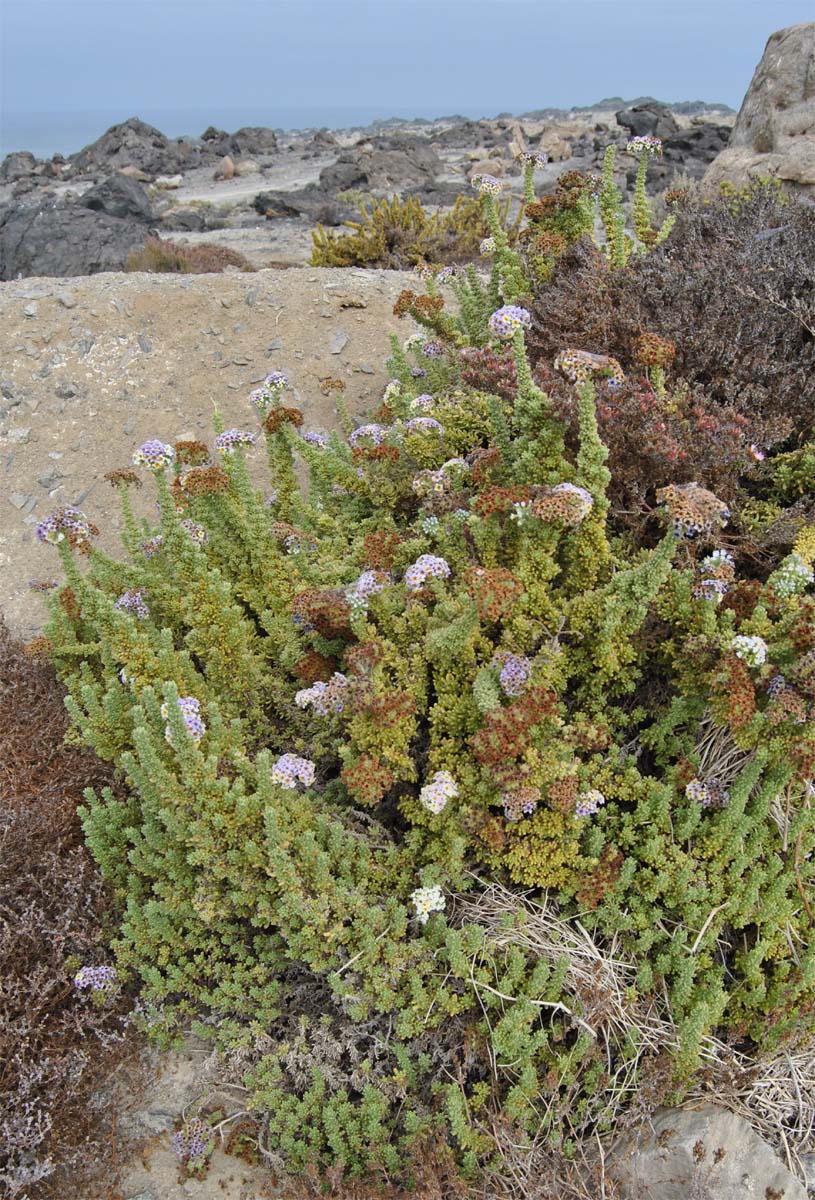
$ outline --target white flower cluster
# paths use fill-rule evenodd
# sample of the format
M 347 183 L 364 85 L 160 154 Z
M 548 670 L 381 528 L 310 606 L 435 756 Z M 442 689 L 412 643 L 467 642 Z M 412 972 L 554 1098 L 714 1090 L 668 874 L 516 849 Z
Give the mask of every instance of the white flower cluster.
M 815 577 L 812 570 L 798 553 L 794 552 L 785 558 L 777 569 L 770 577 L 769 581 L 778 596 L 785 599 L 793 595 L 803 592 Z
M 458 788 L 451 774 L 446 771 L 439 771 L 434 774 L 432 782 L 421 789 L 419 798 L 422 805 L 432 813 L 437 815 L 443 811 L 449 799 L 455 798 L 459 793 Z
M 432 887 L 421 887 L 413 891 L 410 898 L 415 910 L 417 920 L 423 925 L 427 923 L 432 912 L 442 912 L 445 907 L 445 899 L 441 888 L 437 885 Z
M 763 639 L 757 636 L 740 635 L 735 637 L 731 643 L 730 648 L 737 656 L 752 667 L 758 667 L 764 664 L 767 658 L 767 646 Z

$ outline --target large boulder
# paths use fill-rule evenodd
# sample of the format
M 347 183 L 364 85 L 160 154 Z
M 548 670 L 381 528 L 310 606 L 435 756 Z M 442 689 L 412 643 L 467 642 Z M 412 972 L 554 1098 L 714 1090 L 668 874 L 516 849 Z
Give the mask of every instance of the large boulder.
M 170 140 L 157 129 L 133 116 L 123 123 L 112 126 L 98 139 L 70 158 L 75 174 L 108 174 L 126 166 L 134 166 L 149 175 L 173 174 L 196 163 L 200 157 L 200 150 L 182 139 Z
M 657 102 L 641 103 L 616 113 L 617 124 L 628 131 L 630 137 L 650 135 L 664 140 L 678 131 L 679 126 L 668 107 Z
M 154 221 L 154 214 L 148 193 L 142 185 L 134 179 L 120 174 L 116 174 L 84 192 L 77 203 L 83 207 L 118 218 L 133 218 L 148 223 Z
M 223 159 L 227 156 L 235 160 L 268 156 L 274 153 L 278 147 L 277 136 L 273 130 L 265 127 L 243 127 L 231 134 L 210 125 L 201 136 L 202 149 L 207 160 Z
M 0 165 L 0 180 L 7 182 L 13 182 L 34 174 L 37 167 L 37 161 L 32 153 L 25 151 L 11 152 L 5 157 Z
M 0 280 L 10 280 L 22 276 L 75 276 L 122 270 L 130 254 L 142 248 L 147 236 L 145 221 L 133 217 L 119 218 L 72 203 L 59 202 L 50 197 L 44 204 L 40 202 L 8 206 L 0 212 Z
M 430 144 L 424 139 L 400 135 L 389 138 L 379 138 L 374 141 L 360 144 L 342 152 L 334 164 L 326 167 L 320 173 L 320 188 L 330 192 L 344 191 L 352 188 L 370 191 L 400 191 L 412 187 L 421 187 L 430 184 L 443 169 L 443 164 Z
M 815 197 L 815 21 L 792 26 L 771 34 L 738 114 L 728 146 L 712 163 L 704 178 L 705 184 L 713 188 L 726 180 L 742 187 L 756 176 L 775 176 L 792 190 Z
M 806 1200 L 806 1189 L 790 1172 L 773 1150 L 744 1119 L 731 1112 L 711 1104 L 692 1110 L 658 1110 L 641 1136 L 630 1139 L 615 1147 L 607 1163 L 610 1175 L 620 1187 L 620 1200 L 687 1200 L 695 1196 L 718 1200 L 766 1200 L 769 1196 L 789 1200 Z

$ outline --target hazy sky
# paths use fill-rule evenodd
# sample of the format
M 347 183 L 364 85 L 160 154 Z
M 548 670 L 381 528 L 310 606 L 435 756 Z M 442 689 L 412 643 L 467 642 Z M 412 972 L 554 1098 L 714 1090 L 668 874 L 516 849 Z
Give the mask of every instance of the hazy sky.
M 815 17 L 815 0 L 2 0 L 2 111 L 6 113 L 91 110 L 128 115 L 165 109 L 218 112 L 256 109 L 259 115 L 301 108 L 333 110 L 370 107 L 373 115 L 515 112 L 550 105 L 570 106 L 612 95 L 652 94 L 665 99 L 705 98 L 739 104 L 771 31 Z

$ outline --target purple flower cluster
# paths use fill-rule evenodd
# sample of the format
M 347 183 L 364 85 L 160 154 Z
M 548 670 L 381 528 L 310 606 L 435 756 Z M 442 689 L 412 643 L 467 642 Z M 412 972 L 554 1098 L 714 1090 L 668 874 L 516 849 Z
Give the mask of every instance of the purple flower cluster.
M 451 570 L 445 558 L 424 554 L 413 564 L 406 569 L 405 576 L 405 583 L 408 590 L 414 592 L 420 590 L 428 578 L 446 578 L 450 576 Z
M 767 695 L 773 700 L 778 698 L 783 694 L 787 687 L 787 682 L 783 674 L 778 673 L 769 680 L 766 689 Z
M 422 805 L 432 813 L 437 815 L 443 811 L 446 806 L 448 799 L 454 798 L 459 795 L 459 790 L 451 774 L 446 771 L 435 772 L 431 782 L 421 789 L 419 798 Z
M 576 802 L 575 809 L 575 815 L 581 818 L 596 814 L 599 810 L 606 802 L 605 798 L 601 791 L 594 789 L 590 789 L 579 796 Z
M 294 699 L 297 706 L 304 709 L 311 707 L 317 716 L 329 716 L 332 712 L 339 713 L 343 711 L 347 697 L 349 682 L 344 674 L 335 672 L 329 681 L 317 681 L 311 687 L 303 689 L 297 692 Z
M 514 698 L 523 694 L 526 690 L 531 672 L 531 663 L 527 657 L 500 650 L 493 658 L 491 666 L 500 667 L 499 682 L 501 688 L 506 696 Z
M 542 152 L 524 151 L 516 155 L 516 161 L 525 166 L 541 167 L 547 165 L 549 161 L 548 155 Z
M 500 195 L 503 189 L 503 185 L 501 180 L 494 176 L 489 174 L 477 174 L 473 176 L 471 183 L 473 187 L 482 195 Z
M 412 411 L 427 412 L 432 406 L 435 398 L 430 394 L 424 393 L 415 397 L 410 403 L 410 407 Z
M 236 428 L 232 428 L 217 436 L 215 440 L 215 448 L 223 454 L 230 454 L 239 446 L 251 446 L 255 444 L 257 435 L 249 431 L 241 431 Z
M 479 249 L 482 256 L 489 257 L 495 253 L 496 249 L 496 242 L 494 237 L 489 236 L 482 239 L 479 245 Z
M 328 436 L 324 433 L 316 431 L 305 431 L 302 435 L 303 440 L 309 444 L 319 448 L 326 448 L 328 444 Z
M 661 155 L 663 150 L 663 145 L 662 140 L 651 135 L 634 136 L 627 142 L 626 149 L 627 153 L 638 156 L 644 153 L 647 154 Z
M 202 546 L 209 542 L 209 533 L 204 527 L 188 518 L 181 521 L 181 525 L 197 545 Z
M 206 727 L 200 716 L 200 701 L 193 697 L 178 697 L 178 707 L 181 712 L 185 726 L 190 736 L 196 745 L 201 741 L 206 731 Z M 168 724 L 165 728 L 165 739 L 169 744 L 173 745 L 172 727 Z M 169 718 L 169 706 L 163 702 L 160 709 L 161 716 L 166 722 Z
M 517 331 L 531 327 L 532 320 L 529 311 L 516 305 L 505 305 L 493 313 L 489 319 L 489 327 L 495 335 L 503 340 L 510 340 Z
M 66 506 L 58 509 L 43 521 L 36 526 L 36 535 L 41 542 L 55 544 L 63 540 L 67 536 L 79 542 L 84 542 L 90 537 L 92 532 L 89 521 L 85 514 L 78 509 L 70 506 Z
M 146 467 L 154 471 L 161 470 L 175 462 L 175 451 L 171 445 L 163 443 L 157 439 L 151 439 L 141 445 L 134 453 L 132 457 L 133 465 Z
M 282 392 L 288 385 L 288 379 L 285 374 L 279 371 L 273 371 L 266 378 L 263 384 L 251 392 L 249 398 L 251 403 L 265 415 L 274 404 L 278 403 Z
M 196 1117 L 188 1120 L 181 1129 L 174 1134 L 171 1141 L 173 1151 L 184 1165 L 194 1170 L 203 1166 L 215 1147 L 215 1139 L 214 1132 L 211 1126 L 200 1118 Z
M 695 599 L 700 599 L 719 602 L 723 596 L 727 593 L 730 588 L 730 584 L 725 580 L 716 578 L 705 578 L 695 585 L 692 594 Z
M 442 357 L 443 353 L 443 348 L 439 343 L 431 342 L 427 342 L 421 347 L 421 352 L 424 357 L 431 359 L 436 359 Z
M 156 535 L 140 543 L 140 548 L 145 558 L 150 559 L 160 551 L 164 544 L 164 537 L 161 535 Z
M 149 617 L 149 609 L 147 604 L 144 599 L 144 589 L 139 588 L 125 591 L 116 601 L 114 607 L 118 610 L 123 612 L 130 613 L 139 619 L 143 619 Z
M 436 432 L 441 437 L 444 433 L 444 428 L 439 421 L 431 417 L 421 416 L 407 420 L 405 427 L 407 431 L 412 433 L 419 432 Z
M 76 989 L 81 991 L 88 990 L 93 994 L 110 996 L 117 990 L 118 984 L 117 970 L 113 967 L 106 965 L 99 966 L 84 966 L 74 975 L 73 982 Z
M 389 579 L 382 571 L 369 570 L 362 573 L 355 583 L 346 591 L 346 597 L 354 608 L 366 608 L 370 596 L 381 593 Z
M 388 427 L 373 423 L 360 426 L 353 430 L 348 439 L 349 443 L 352 447 L 357 447 L 360 441 L 364 439 L 370 439 L 374 446 L 382 445 L 389 430 Z
M 309 786 L 314 783 L 316 776 L 315 764 L 311 761 L 291 753 L 286 753 L 279 758 L 272 769 L 271 775 L 272 781 L 287 789 L 292 790 L 296 788 L 298 782 L 305 786 Z
M 704 781 L 694 777 L 686 786 L 685 793 L 688 799 L 699 804 L 704 807 L 713 807 L 722 808 L 726 806 L 729 801 L 729 792 L 716 780 Z

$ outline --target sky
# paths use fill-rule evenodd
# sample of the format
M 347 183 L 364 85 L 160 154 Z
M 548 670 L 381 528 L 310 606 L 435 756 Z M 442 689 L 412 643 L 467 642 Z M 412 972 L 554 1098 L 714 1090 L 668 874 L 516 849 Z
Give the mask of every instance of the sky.
M 210 122 L 230 129 L 244 123 L 291 127 L 316 124 L 339 125 L 388 116 L 490 115 L 588 103 L 613 95 L 722 101 L 738 107 L 771 31 L 815 18 L 815 0 L 0 0 L 0 140 L 5 148 L 26 129 L 79 131 L 84 122 L 105 120 L 89 137 L 127 116 L 164 116 L 167 134 L 198 133 Z

